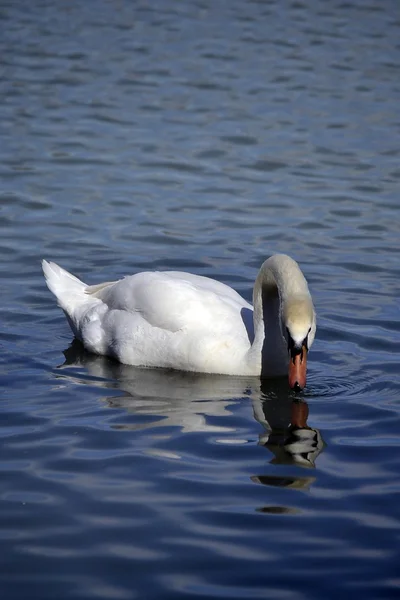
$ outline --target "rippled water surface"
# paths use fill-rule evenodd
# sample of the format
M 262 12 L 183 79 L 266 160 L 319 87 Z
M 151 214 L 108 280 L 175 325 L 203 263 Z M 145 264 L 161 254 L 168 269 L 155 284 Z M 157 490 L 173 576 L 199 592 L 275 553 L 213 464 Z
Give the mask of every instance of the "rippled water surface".
M 247 599 L 394 598 L 400 595 L 399 555 L 400 397 L 399 355 L 400 229 L 400 9 L 397 0 L 319 1 L 152 1 L 25 2 L 17 0 L 0 5 L 0 219 L 1 335 L 0 470 L 0 590 L 3 599 L 127 599 L 232 598 Z M 258 379 L 215 377 L 131 368 L 86 353 L 75 342 L 41 275 L 40 258 L 53 259 L 91 284 L 147 269 L 179 269 L 213 277 L 230 285 L 249 299 L 259 264 L 273 252 L 286 252 L 299 261 L 308 279 L 318 313 L 317 339 L 310 353 L 308 386 L 300 399 L 288 391 L 285 380 L 260 384 Z

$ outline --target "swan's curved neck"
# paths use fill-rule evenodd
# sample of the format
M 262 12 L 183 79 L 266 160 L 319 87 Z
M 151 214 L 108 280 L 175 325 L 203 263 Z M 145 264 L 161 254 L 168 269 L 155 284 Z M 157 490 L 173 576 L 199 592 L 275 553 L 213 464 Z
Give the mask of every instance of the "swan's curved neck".
M 295 298 L 310 297 L 307 283 L 297 263 L 287 255 L 274 255 L 264 262 L 256 279 L 253 291 L 253 304 L 254 340 L 248 356 L 249 362 L 254 363 L 260 361 L 261 375 L 286 374 L 288 363 L 288 356 L 287 343 L 282 330 L 282 316 L 285 312 L 285 306 Z

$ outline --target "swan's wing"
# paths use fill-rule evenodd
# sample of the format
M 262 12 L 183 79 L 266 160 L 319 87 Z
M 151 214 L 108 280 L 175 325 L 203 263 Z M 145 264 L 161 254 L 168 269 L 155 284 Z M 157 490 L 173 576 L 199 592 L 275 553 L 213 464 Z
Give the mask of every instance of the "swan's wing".
M 251 306 L 231 288 L 221 283 L 208 278 L 179 272 L 143 272 L 126 278 L 117 282 L 94 288 L 87 288 L 86 292 L 101 300 L 110 309 L 120 310 L 139 315 L 152 326 L 173 332 L 184 329 L 209 329 L 213 331 L 247 335 L 241 316 L 242 309 L 252 310 Z

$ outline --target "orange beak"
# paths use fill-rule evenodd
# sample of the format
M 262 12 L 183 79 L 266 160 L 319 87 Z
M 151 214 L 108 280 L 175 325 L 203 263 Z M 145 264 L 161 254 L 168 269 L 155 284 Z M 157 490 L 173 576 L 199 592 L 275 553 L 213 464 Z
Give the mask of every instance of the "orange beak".
M 305 345 L 303 345 L 301 351 L 297 355 L 290 356 L 289 367 L 289 384 L 290 388 L 294 389 L 301 390 L 305 387 L 306 383 L 307 352 L 307 349 Z

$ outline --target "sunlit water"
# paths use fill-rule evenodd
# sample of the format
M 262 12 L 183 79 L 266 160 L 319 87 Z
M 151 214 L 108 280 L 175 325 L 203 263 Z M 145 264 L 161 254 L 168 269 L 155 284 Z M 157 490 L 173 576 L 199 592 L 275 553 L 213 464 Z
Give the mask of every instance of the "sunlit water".
M 400 11 L 398 1 L 222 2 L 113 2 L 19 2 L 0 3 L 1 101 L 0 105 L 1 339 L 0 470 L 0 589 L 3 600 L 86 598 L 132 599 L 227 598 L 313 599 L 359 597 L 377 599 L 399 597 L 400 387 L 399 363 L 400 227 Z M 288 391 L 285 380 L 261 384 L 257 379 L 214 377 L 124 367 L 109 360 L 88 355 L 73 340 L 67 324 L 41 277 L 40 258 L 53 259 L 91 284 L 147 269 L 181 269 L 223 280 L 250 300 L 254 278 L 262 261 L 273 252 L 286 252 L 299 261 L 308 279 L 318 313 L 317 338 L 310 354 L 308 387 L 300 398 Z

